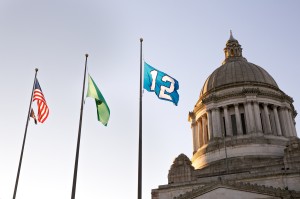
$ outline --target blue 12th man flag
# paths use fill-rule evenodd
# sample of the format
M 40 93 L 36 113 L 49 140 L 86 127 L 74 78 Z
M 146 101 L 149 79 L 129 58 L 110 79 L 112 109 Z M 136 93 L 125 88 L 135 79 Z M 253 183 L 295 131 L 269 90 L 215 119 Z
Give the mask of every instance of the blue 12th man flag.
M 145 89 L 150 92 L 155 92 L 158 98 L 172 102 L 177 106 L 179 99 L 179 95 L 177 91 L 179 88 L 179 84 L 177 80 L 166 74 L 165 73 L 154 68 L 145 62 L 144 63 L 144 89 Z

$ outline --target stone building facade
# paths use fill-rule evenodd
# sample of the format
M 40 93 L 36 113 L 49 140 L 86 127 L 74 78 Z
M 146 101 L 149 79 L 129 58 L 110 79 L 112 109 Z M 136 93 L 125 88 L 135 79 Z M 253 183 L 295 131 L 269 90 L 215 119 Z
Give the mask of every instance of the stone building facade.
M 220 67 L 215 70 L 206 80 L 193 110 L 188 114 L 188 120 L 191 124 L 193 143 L 193 155 L 191 160 L 184 154 L 179 155 L 174 161 L 169 171 L 167 185 L 161 185 L 156 189 L 152 189 L 152 199 L 166 199 L 239 198 L 300 198 L 300 141 L 296 134 L 295 119 L 297 113 L 293 105 L 293 99 L 282 91 L 270 74 L 261 67 L 247 61 L 242 55 L 242 48 L 238 41 L 231 35 L 224 48 L 225 59 Z

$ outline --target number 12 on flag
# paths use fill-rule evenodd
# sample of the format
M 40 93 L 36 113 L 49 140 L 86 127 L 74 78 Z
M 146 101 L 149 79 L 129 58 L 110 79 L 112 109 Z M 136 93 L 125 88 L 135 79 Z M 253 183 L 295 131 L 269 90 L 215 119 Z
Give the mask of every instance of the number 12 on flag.
M 154 68 L 145 62 L 144 63 L 144 89 L 145 89 L 150 92 L 155 92 L 158 98 L 172 102 L 177 106 L 179 99 L 179 95 L 177 91 L 179 89 L 179 85 L 178 81 L 165 73 Z

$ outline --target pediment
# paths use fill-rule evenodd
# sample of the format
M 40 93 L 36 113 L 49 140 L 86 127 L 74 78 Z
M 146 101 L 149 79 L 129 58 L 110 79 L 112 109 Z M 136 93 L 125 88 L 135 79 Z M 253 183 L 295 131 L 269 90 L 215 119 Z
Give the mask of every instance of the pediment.
M 238 182 L 238 183 L 231 181 L 216 181 L 218 182 L 213 182 L 206 185 L 180 195 L 173 199 L 213 199 L 217 198 L 228 199 L 271 199 L 290 198 L 291 196 L 295 198 L 300 198 L 300 192 L 291 191 L 278 188 L 269 187 L 262 185 L 253 184 Z
M 263 194 L 254 193 L 246 191 L 236 190 L 231 188 L 225 187 L 219 187 L 215 189 L 214 189 L 196 197 L 193 199 L 214 199 L 218 198 L 227 199 L 267 199 L 273 198 L 271 199 L 280 199 L 280 197 L 275 197 Z

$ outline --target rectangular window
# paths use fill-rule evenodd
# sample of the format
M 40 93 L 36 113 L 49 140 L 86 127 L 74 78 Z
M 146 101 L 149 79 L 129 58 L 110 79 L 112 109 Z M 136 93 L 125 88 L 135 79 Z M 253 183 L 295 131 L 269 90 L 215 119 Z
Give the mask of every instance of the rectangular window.
M 275 116 L 273 112 L 271 112 L 269 116 L 270 119 L 271 129 L 272 134 L 277 135 L 277 132 L 275 120 Z
M 224 127 L 225 137 L 227 137 L 226 127 L 225 118 L 226 117 L 223 117 L 223 121 Z
M 231 115 L 232 128 L 233 136 L 236 136 L 237 134 L 237 128 L 235 115 Z
M 241 118 L 242 126 L 243 134 L 246 135 L 246 129 L 245 120 L 244 113 L 241 113 Z
M 263 115 L 260 113 L 260 117 L 262 126 L 262 132 L 265 133 L 265 124 L 263 119 Z

